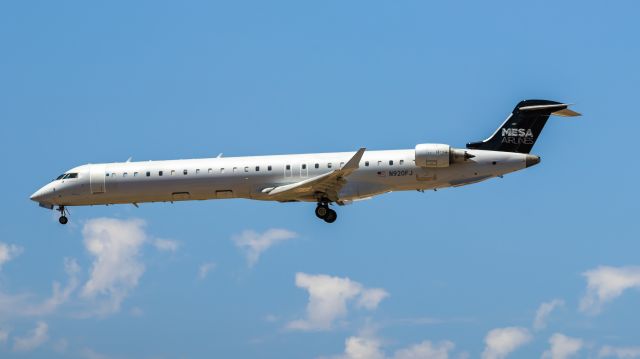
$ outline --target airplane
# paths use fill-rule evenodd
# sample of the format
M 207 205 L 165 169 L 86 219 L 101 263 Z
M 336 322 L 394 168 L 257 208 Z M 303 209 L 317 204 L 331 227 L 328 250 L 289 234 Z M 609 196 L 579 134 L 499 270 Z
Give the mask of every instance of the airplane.
M 581 115 L 569 108 L 570 104 L 546 100 L 526 100 L 520 102 L 500 127 L 486 140 L 467 144 L 465 149 L 455 148 L 449 145 L 432 143 L 416 145 L 414 149 L 371 151 L 361 148 L 354 152 L 321 153 L 243 157 L 217 157 L 213 158 L 157 161 L 88 164 L 70 169 L 34 193 L 30 198 L 42 207 L 60 212 L 59 223 L 67 224 L 68 206 L 132 204 L 138 207 L 138 203 L 238 198 L 284 202 L 316 202 L 315 215 L 329 224 L 337 220 L 337 213 L 330 205 L 343 205 L 389 192 L 413 190 L 421 191 L 468 185 L 524 169 L 540 163 L 540 157 L 530 153 L 550 115 L 572 117 Z

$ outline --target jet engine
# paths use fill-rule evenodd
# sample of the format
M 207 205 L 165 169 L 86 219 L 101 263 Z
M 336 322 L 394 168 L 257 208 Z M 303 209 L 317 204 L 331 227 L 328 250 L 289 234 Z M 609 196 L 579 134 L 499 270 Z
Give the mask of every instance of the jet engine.
M 457 149 L 445 144 L 418 144 L 415 148 L 415 162 L 417 166 L 428 168 L 439 168 L 448 167 L 451 163 L 463 162 L 476 156 L 470 154 L 466 151 L 461 149 Z

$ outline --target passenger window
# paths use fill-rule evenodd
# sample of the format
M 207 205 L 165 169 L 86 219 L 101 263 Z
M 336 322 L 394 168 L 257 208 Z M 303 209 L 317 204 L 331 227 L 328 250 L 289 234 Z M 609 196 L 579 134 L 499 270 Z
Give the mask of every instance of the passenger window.
M 212 174 L 213 172 L 212 168 L 209 168 L 208 171 L 209 174 Z
M 290 170 L 291 169 L 290 165 L 286 165 L 286 170 Z
M 257 173 L 260 169 L 260 167 L 258 166 L 257 167 L 256 165 L 255 170 Z
M 244 172 L 249 172 L 249 167 L 247 166 L 244 167 Z
M 332 163 L 328 163 L 327 166 L 327 168 L 332 168 Z
M 314 167 L 317 169 L 319 168 L 319 164 L 317 162 Z
M 171 170 L 171 174 L 170 172 L 171 176 L 173 176 L 175 175 L 175 170 Z
M 134 172 L 134 177 L 137 177 L 138 176 L 138 172 Z
M 116 173 L 112 173 L 112 177 L 115 177 L 116 175 Z
M 270 164 L 267 169 L 269 171 L 273 170 L 272 169 L 272 167 Z
M 365 161 L 365 166 L 369 167 L 367 166 L 369 166 L 369 161 Z
M 378 166 L 381 166 L 382 162 L 383 161 L 378 161 Z
M 225 169 L 224 168 L 220 168 L 220 173 L 223 174 Z
M 399 163 L 401 165 L 405 164 L 404 163 L 404 160 L 400 160 Z
M 127 177 L 127 174 L 129 173 L 125 172 L 123 173 L 123 177 Z
M 150 172 L 148 170 L 146 173 L 147 178 L 148 177 L 150 176 Z
M 306 164 L 302 164 L 302 168 L 303 170 L 307 168 L 307 165 Z
M 200 169 L 196 169 L 196 175 L 200 173 Z
M 393 165 L 393 160 L 389 160 L 389 165 Z
M 233 173 L 236 173 L 237 171 L 237 167 L 233 167 Z
M 163 176 L 163 171 L 159 171 L 158 174 L 159 176 Z
M 106 173 L 106 177 L 109 177 L 109 173 Z M 56 178 L 58 179 L 61 177 Z
M 183 175 L 187 175 L 188 174 L 188 170 L 184 169 L 183 171 Z

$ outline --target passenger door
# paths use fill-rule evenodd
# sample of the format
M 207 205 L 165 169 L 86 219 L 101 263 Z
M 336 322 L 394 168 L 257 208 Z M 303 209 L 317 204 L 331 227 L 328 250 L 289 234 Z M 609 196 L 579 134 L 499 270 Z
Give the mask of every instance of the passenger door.
M 92 194 L 105 193 L 105 165 L 91 165 L 90 168 L 89 180 L 90 182 L 90 190 Z

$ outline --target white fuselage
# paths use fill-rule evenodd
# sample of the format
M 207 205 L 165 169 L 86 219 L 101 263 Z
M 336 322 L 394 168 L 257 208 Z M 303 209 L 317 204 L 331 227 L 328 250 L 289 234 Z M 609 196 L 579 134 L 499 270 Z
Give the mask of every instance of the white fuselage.
M 31 198 L 45 206 L 72 206 L 215 199 L 240 198 L 263 200 L 283 200 L 269 195 L 269 189 L 299 182 L 339 169 L 353 156 L 352 152 L 327 153 L 176 160 L 88 164 L 71 169 L 67 174 L 78 174 L 53 181 L 34 193 Z M 366 151 L 359 162 L 359 167 L 349 175 L 348 180 L 331 201 L 340 204 L 393 191 L 436 189 L 473 183 L 526 168 L 533 156 L 519 153 L 478 150 L 466 150 L 473 158 L 441 168 L 425 168 L 416 166 L 414 149 L 405 150 Z M 290 201 L 319 201 L 318 196 L 308 193 Z

